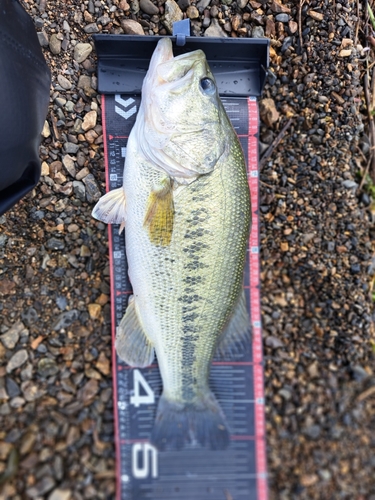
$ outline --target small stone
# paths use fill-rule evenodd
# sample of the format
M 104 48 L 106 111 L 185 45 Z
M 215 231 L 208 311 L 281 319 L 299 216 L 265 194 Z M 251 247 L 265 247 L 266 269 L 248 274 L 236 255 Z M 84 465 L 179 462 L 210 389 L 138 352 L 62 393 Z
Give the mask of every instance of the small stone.
M 82 245 L 80 249 L 80 256 L 83 257 L 89 257 L 91 255 L 91 251 L 90 250 L 86 245 Z
M 78 166 L 82 167 L 84 166 L 86 162 L 86 158 L 83 152 L 79 151 L 77 155 L 77 162 Z
M 110 23 L 111 19 L 107 16 L 105 15 L 103 15 L 97 19 L 97 22 L 103 26 L 105 26 Z
M 87 58 L 91 53 L 92 52 L 92 48 L 91 44 L 87 43 L 78 43 L 74 48 L 74 59 L 77 63 L 81 63 L 87 59 Z
M 22 312 L 21 316 L 28 326 L 30 326 L 36 322 L 39 318 L 39 316 L 35 308 L 31 307 L 28 308 Z
M 28 358 L 28 354 L 26 350 L 27 349 L 22 349 L 18 351 L 12 356 L 7 364 L 6 368 L 6 372 L 9 373 L 21 366 L 26 362 Z
M 21 332 L 26 329 L 25 325 L 21 322 L 23 321 L 18 321 L 6 332 L 0 336 L 0 340 L 4 346 L 8 349 L 14 349 L 19 339 Z
M 62 108 L 66 103 L 67 102 L 65 98 L 57 97 L 56 96 L 55 102 L 58 106 Z
M 213 18 L 217 18 L 219 13 L 219 10 L 217 6 L 215 5 L 213 5 L 210 10 L 209 13 L 210 13 L 210 17 Z
M 48 239 L 46 243 L 46 247 L 52 250 L 62 250 L 65 248 L 65 244 L 64 240 L 52 237 L 53 238 Z
M 103 306 L 108 303 L 109 299 L 109 296 L 107 294 L 101 293 L 101 295 L 97 298 L 95 302 L 100 305 Z
M 24 397 L 26 401 L 30 402 L 40 398 L 41 397 L 46 393 L 46 391 L 30 380 L 22 383 L 21 386 L 22 392 Z
M 138 13 L 140 9 L 139 4 L 139 0 L 131 0 L 130 5 L 131 12 L 134 14 L 138 14 Z
M 283 53 L 291 47 L 293 43 L 293 37 L 285 37 L 283 44 L 281 48 L 281 52 Z
M 287 241 L 280 243 L 280 247 L 281 251 L 286 252 L 289 250 L 289 245 Z
M 49 125 L 47 120 L 45 120 L 43 128 L 41 135 L 45 138 L 49 137 L 51 134 Z
M 242 18 L 240 14 L 237 14 L 232 17 L 231 28 L 233 31 L 237 32 L 241 26 L 242 24 Z M 247 33 L 247 30 L 246 31 Z
M 11 378 L 10 377 L 6 377 L 6 381 L 5 379 L 7 393 L 9 398 L 13 399 L 14 398 L 20 396 L 21 392 L 19 387 L 17 383 Z
M 74 163 L 74 159 L 68 154 L 64 155 L 66 156 L 63 156 L 62 162 L 64 166 L 68 172 L 72 177 L 75 177 L 76 173 L 76 171 Z
M 346 47 L 351 47 L 353 44 L 353 40 L 352 40 L 348 38 L 343 38 L 341 42 L 341 44 L 340 48 L 343 49 L 348 48 Z
M 279 117 L 279 114 L 275 106 L 274 100 L 270 98 L 265 98 L 260 101 L 260 105 L 259 110 L 261 119 L 265 124 L 266 126 L 271 127 L 274 123 L 278 121 Z
M 5 461 L 7 458 L 13 447 L 14 446 L 10 443 L 2 441 L 0 441 L 0 460 Z
M 88 304 L 88 308 L 89 314 L 91 319 L 99 319 L 101 312 L 102 309 L 100 305 L 95 303 L 91 303 L 93 304 Z
M 291 10 L 287 7 L 282 4 L 281 3 L 279 0 L 272 0 L 270 3 L 270 7 L 273 12 L 278 13 L 291 13 Z
M 263 27 L 259 26 L 255 26 L 252 28 L 251 37 L 254 38 L 264 38 L 264 31 Z
M 71 154 L 76 154 L 79 148 L 79 146 L 80 145 L 69 142 L 66 142 L 64 145 L 64 149 L 66 153 Z
M 82 401 L 84 405 L 84 406 L 88 406 L 99 391 L 99 385 L 97 380 L 93 378 L 92 378 L 78 391 L 77 396 L 78 401 Z
M 172 34 L 173 32 L 173 23 L 179 21 L 183 20 L 183 14 L 177 3 L 173 0 L 167 0 L 165 4 L 165 15 L 163 21 L 163 23 L 169 33 Z
M 95 179 L 93 175 L 89 173 L 83 180 L 84 185 L 85 183 L 86 189 L 86 193 L 87 201 L 91 203 L 95 203 L 96 202 L 100 199 L 101 195 L 101 193 L 99 189 Z
M 356 189 L 358 188 L 358 184 L 355 181 L 351 180 L 346 180 L 342 183 L 345 188 L 350 189 Z
M 86 189 L 84 185 L 81 181 L 73 181 L 73 187 L 74 193 L 80 201 L 84 202 L 85 200 L 86 202 Z
M 61 50 L 61 41 L 56 34 L 52 34 L 49 42 L 49 46 L 52 53 L 56 55 L 60 54 Z
M 316 439 L 320 436 L 321 430 L 320 426 L 318 425 L 312 425 L 304 429 L 303 433 L 308 437 L 312 439 Z
M 322 13 L 316 12 L 312 10 L 308 10 L 307 13 L 311 18 L 317 21 L 322 21 L 324 19 L 324 15 Z
M 307 370 L 311 378 L 315 378 L 319 376 L 319 367 L 318 362 L 314 361 L 307 369 Z
M 99 31 L 99 29 L 96 23 L 89 23 L 91 24 L 87 24 L 84 28 L 85 33 L 91 34 L 98 33 Z
M 265 340 L 265 344 L 269 347 L 275 349 L 279 348 L 284 347 L 284 343 L 278 338 L 273 336 L 267 336 Z
M 200 15 L 198 9 L 194 6 L 189 6 L 186 11 L 187 16 L 191 19 L 195 19 L 199 18 Z
M 190 5 L 190 0 L 179 0 L 177 1 L 178 5 L 183 12 L 187 11 L 186 10 Z
M 293 34 L 297 32 L 298 28 L 298 23 L 292 20 L 291 19 L 288 23 L 288 28 L 290 33 Z
M 36 440 L 37 435 L 36 437 L 35 428 L 31 431 L 26 433 L 22 438 L 20 445 L 20 452 L 21 456 L 28 454 L 32 449 Z
M 317 483 L 319 479 L 317 475 L 315 474 L 306 474 L 301 476 L 300 481 L 301 485 L 305 487 L 308 487 L 312 486 Z
M 63 30 L 68 33 L 70 33 L 71 29 L 67 21 L 65 19 L 63 22 Z
M 130 7 L 127 1 L 125 0 L 120 0 L 119 4 L 119 8 L 125 11 L 125 12 L 130 10 Z
M 339 53 L 339 57 L 349 57 L 351 55 L 352 51 L 351 49 L 341 49 Z
M 86 114 L 82 123 L 82 129 L 85 131 L 89 130 L 95 127 L 96 126 L 97 118 L 97 112 L 93 110 L 86 113 Z
M 150 0 L 140 0 L 139 4 L 141 9 L 147 14 L 152 15 L 150 16 L 159 14 L 159 8 Z
M 45 378 L 55 375 L 59 372 L 59 368 L 54 360 L 50 358 L 41 358 L 38 363 L 38 371 L 39 375 Z
M 369 377 L 369 373 L 361 366 L 359 365 L 355 365 L 350 369 L 352 369 L 352 373 L 353 377 L 356 381 L 361 382 L 367 378 Z
M 85 139 L 89 144 L 93 144 L 98 137 L 98 135 L 96 131 L 92 129 L 90 130 L 88 130 L 84 135 Z
M 204 17 L 202 24 L 203 28 L 208 28 L 210 25 L 211 21 L 210 17 Z
M 81 75 L 79 78 L 77 85 L 78 88 L 82 88 L 85 92 L 85 94 L 87 90 L 93 90 L 91 86 L 91 79 L 89 76 L 85 75 Z M 81 110 L 77 111 L 80 112 L 81 112 Z
M 330 480 L 332 476 L 330 471 L 327 469 L 322 469 L 320 470 L 319 471 L 319 475 L 323 481 L 328 481 Z
M 72 88 L 72 84 L 71 83 L 67 78 L 60 74 L 59 74 L 57 78 L 59 84 L 62 88 L 66 90 L 70 90 Z
M 47 162 L 42 162 L 41 169 L 41 175 L 44 176 L 49 176 L 50 173 L 49 168 L 49 164 L 48 166 Z
M 287 401 L 289 401 L 291 399 L 292 395 L 291 391 L 287 389 L 284 388 L 280 390 L 279 389 L 278 394 L 282 397 Z
M 95 364 L 95 367 L 104 375 L 109 375 L 111 372 L 111 366 L 109 360 L 102 351 L 99 356 L 98 360 Z
M 66 297 L 64 296 L 58 296 L 56 299 L 56 304 L 59 308 L 59 309 L 63 311 L 67 308 L 68 302 Z
M 47 47 L 49 46 L 49 42 L 47 34 L 43 31 L 37 33 L 39 43 L 41 47 Z
M 78 310 L 74 309 L 72 309 L 72 310 L 61 313 L 58 317 L 54 324 L 52 325 L 52 329 L 56 331 L 64 328 L 64 329 L 70 326 L 73 322 L 77 320 L 79 316 L 79 314 Z
M 21 397 L 16 397 L 12 399 L 9 404 L 10 404 L 11 407 L 17 409 L 23 407 L 26 402 L 27 401 L 23 398 Z
M 48 500 L 71 500 L 71 495 L 72 495 L 70 490 L 62 489 L 58 488 L 54 490 L 53 491 L 48 497 Z
M 244 9 L 248 3 L 248 0 L 238 0 L 237 3 L 237 4 L 240 9 Z
M 121 21 L 121 26 L 126 34 L 135 35 L 144 35 L 144 32 L 142 26 L 137 22 L 131 19 L 125 19 Z
M 3 384 L 3 382 L 0 386 L 0 400 L 1 400 L 5 401 L 9 399 L 9 396 Z
M 80 181 L 86 177 L 90 172 L 88 168 L 86 167 L 85 167 L 79 171 L 76 175 L 76 180 L 79 181 Z
M 40 498 L 43 495 L 49 492 L 55 485 L 55 480 L 50 476 L 45 476 L 33 486 L 27 489 L 26 492 L 28 496 L 34 499 Z
M 276 32 L 276 28 L 273 19 L 266 17 L 266 22 L 265 35 L 268 37 L 275 36 Z M 272 59 L 272 52 L 270 49 L 270 55 Z M 273 51 L 274 53 L 274 49 L 272 46 L 271 48 Z
M 210 25 L 206 30 L 204 34 L 205 37 L 228 37 L 228 35 L 224 32 L 216 18 L 213 18 Z
M 275 20 L 279 22 L 285 23 L 289 21 L 289 15 L 285 13 L 281 13 L 277 15 L 276 14 Z
M 210 5 L 211 1 L 212 0 L 199 0 L 197 3 L 197 8 L 200 9 L 204 10 L 205 9 Z
M 96 370 L 89 366 L 86 368 L 85 369 L 85 376 L 88 378 L 97 380 L 101 380 L 102 378 L 99 372 Z

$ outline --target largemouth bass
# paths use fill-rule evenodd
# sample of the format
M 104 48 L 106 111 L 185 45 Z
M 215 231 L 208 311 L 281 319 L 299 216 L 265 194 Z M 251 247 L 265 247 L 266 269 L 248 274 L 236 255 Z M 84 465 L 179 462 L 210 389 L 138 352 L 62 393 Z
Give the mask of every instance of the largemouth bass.
M 116 223 L 125 226 L 126 251 L 133 294 L 116 334 L 116 349 L 119 356 L 132 367 L 144 367 L 152 363 L 156 352 L 164 390 L 159 401 L 151 442 L 160 449 L 178 449 L 191 442 L 217 449 L 225 448 L 229 442 L 229 431 L 222 411 L 209 386 L 210 365 L 215 353 L 229 354 L 235 344 L 248 341 L 250 325 L 242 285 L 246 248 L 250 225 L 250 197 L 243 153 L 239 141 L 220 100 L 214 78 L 208 66 L 204 53 L 200 50 L 174 57 L 170 38 L 161 38 L 154 52 L 142 88 L 142 100 L 137 118 L 128 140 L 122 188 L 111 191 L 101 198 L 93 210 L 94 217 L 107 223 Z

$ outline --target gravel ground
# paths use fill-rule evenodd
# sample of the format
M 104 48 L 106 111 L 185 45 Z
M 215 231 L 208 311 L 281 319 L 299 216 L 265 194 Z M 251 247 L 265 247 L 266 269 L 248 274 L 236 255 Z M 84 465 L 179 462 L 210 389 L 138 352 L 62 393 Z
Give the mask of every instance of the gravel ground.
M 112 400 L 108 250 L 106 227 L 90 217 L 93 205 L 105 188 L 100 103 L 96 90 L 96 62 L 91 33 L 168 34 L 173 21 L 189 16 L 195 36 L 268 36 L 271 40 L 271 73 L 261 104 L 261 151 L 270 147 L 285 124 L 289 125 L 284 138 L 261 168 L 262 303 L 264 330 L 268 447 L 271 499 L 375 499 L 375 409 L 374 336 L 370 285 L 375 269 L 373 254 L 374 231 L 371 200 L 365 190 L 358 193 L 358 172 L 363 168 L 368 150 L 362 83 L 364 59 L 361 4 L 347 0 L 284 1 L 272 0 L 223 0 L 175 1 L 78 0 L 28 1 L 25 6 L 35 23 L 41 45 L 52 72 L 50 107 L 41 148 L 43 177 L 34 191 L 0 219 L 0 315 L 0 499 L 45 499 L 54 500 L 113 499 L 115 487 Z

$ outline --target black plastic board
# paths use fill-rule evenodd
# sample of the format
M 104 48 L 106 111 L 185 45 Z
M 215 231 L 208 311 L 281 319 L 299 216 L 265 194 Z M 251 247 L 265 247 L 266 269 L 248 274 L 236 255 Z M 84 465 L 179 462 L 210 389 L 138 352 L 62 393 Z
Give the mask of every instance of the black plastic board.
M 186 37 L 186 44 L 182 47 L 174 46 L 174 56 L 200 48 L 204 51 L 211 70 L 214 74 L 220 95 L 241 96 L 260 96 L 265 82 L 268 61 L 269 39 L 238 38 Z M 160 37 L 154 36 L 109 35 L 95 35 L 94 38 L 99 60 L 98 65 L 98 89 L 100 93 L 129 94 L 135 94 L 140 93 L 143 80 L 148 68 L 151 56 Z M 177 37 L 171 37 L 172 41 Z
M 260 313 L 258 200 L 258 106 L 255 98 L 224 98 L 223 103 L 240 139 L 246 157 L 252 202 L 252 229 L 249 241 L 244 283 L 252 323 L 253 337 L 247 351 L 231 360 L 213 360 L 211 374 L 211 385 L 225 413 L 231 432 L 231 440 L 229 448 L 223 451 L 213 451 L 200 448 L 190 448 L 174 452 L 158 452 L 149 442 L 157 405 L 161 390 L 161 382 L 157 363 L 142 370 L 131 368 L 121 361 L 113 350 L 114 395 L 116 430 L 118 500 L 267 500 L 267 495 L 262 347 Z M 114 189 L 121 186 L 126 152 L 127 139 L 136 117 L 141 97 L 117 94 L 102 96 L 103 133 L 106 165 L 107 189 Z M 128 280 L 124 236 L 118 234 L 119 227 L 115 225 L 109 227 L 113 336 L 126 308 L 131 286 Z

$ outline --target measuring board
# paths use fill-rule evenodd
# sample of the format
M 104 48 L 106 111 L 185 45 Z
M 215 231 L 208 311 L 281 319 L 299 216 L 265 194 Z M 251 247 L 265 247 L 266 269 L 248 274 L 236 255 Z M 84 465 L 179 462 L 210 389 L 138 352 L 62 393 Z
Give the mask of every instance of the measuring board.
M 189 445 L 178 451 L 159 451 L 149 442 L 162 385 L 157 363 L 143 369 L 131 368 L 118 358 L 113 347 L 113 363 L 115 430 L 117 457 L 117 500 L 267 500 L 265 437 L 263 363 L 261 330 L 259 262 L 258 175 L 258 106 L 255 98 L 225 98 L 221 99 L 238 135 L 246 158 L 252 205 L 252 228 L 249 240 L 244 280 L 244 285 L 252 326 L 252 339 L 246 352 L 235 354 L 232 359 L 214 359 L 212 363 L 210 384 L 224 412 L 231 434 L 229 447 L 225 450 L 210 450 Z M 122 186 L 122 181 L 128 136 L 134 124 L 140 101 L 140 96 L 119 95 L 102 95 L 103 133 L 106 169 L 107 189 L 111 190 Z M 112 311 L 112 332 L 114 341 L 116 328 L 124 315 L 131 290 L 131 285 L 128 278 L 124 234 L 119 235 L 119 225 L 109 226 Z

